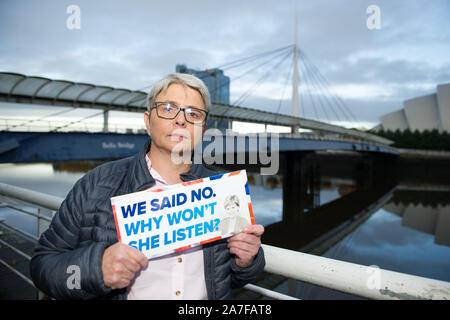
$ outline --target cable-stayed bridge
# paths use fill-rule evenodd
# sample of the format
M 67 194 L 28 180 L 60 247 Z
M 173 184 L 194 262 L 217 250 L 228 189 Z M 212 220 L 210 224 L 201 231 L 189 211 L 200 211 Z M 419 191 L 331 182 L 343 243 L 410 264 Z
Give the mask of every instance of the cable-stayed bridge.
M 356 121 L 354 114 L 337 95 L 333 93 L 326 79 L 297 45 L 292 45 L 241 59 L 204 71 L 200 76 L 208 74 L 212 70 L 238 71 L 237 75 L 233 76 L 233 83 L 241 81 L 239 96 L 228 104 L 220 103 L 214 97 L 221 87 L 230 83 L 216 83 L 212 91 L 212 103 L 208 119 L 208 127 L 214 127 L 219 120 L 229 124 L 234 121 L 288 127 L 291 133 L 277 135 L 279 151 L 344 150 L 375 152 L 397 154 L 397 150 L 389 146 L 390 140 L 359 130 L 350 129 L 330 123 L 332 119 L 349 122 Z M 117 158 L 137 153 L 147 137 L 145 132 L 129 130 L 120 134 L 111 129 L 109 123 L 109 111 L 119 111 L 143 113 L 147 108 L 146 102 L 147 92 L 142 90 L 135 90 L 33 76 L 7 72 L 0 72 L 0 102 L 53 106 L 66 108 L 37 118 L 24 121 L 15 121 L 3 118 L 3 129 L 0 133 L 0 162 L 51 161 L 55 160 Z M 252 95 L 258 95 L 257 91 L 265 82 L 282 80 L 278 104 L 270 107 L 270 111 L 254 108 L 243 107 Z M 32 124 L 45 121 L 77 109 L 96 109 L 98 112 L 77 120 L 58 123 L 44 132 L 26 130 Z M 90 129 L 67 133 L 72 127 L 95 117 L 103 117 L 103 127 L 96 133 L 88 133 Z M 290 82 L 292 82 L 292 115 L 280 112 L 287 101 L 286 97 Z M 235 133 L 237 141 L 244 139 L 244 152 L 250 152 L 249 138 Z M 236 147 L 226 152 L 237 152 Z M 230 139 L 223 135 L 222 140 Z

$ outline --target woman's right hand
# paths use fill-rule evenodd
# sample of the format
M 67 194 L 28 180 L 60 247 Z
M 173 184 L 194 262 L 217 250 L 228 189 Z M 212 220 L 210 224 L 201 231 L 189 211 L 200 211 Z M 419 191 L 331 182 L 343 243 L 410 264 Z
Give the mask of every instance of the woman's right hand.
M 135 273 L 148 266 L 148 259 L 143 253 L 132 247 L 119 242 L 107 248 L 104 252 L 102 260 L 102 265 L 103 279 L 106 286 L 115 289 L 124 288 L 128 286 L 135 275 Z

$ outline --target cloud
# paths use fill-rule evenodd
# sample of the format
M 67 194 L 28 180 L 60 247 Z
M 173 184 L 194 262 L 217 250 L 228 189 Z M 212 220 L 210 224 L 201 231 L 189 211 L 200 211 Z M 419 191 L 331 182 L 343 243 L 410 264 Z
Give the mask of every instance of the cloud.
M 40 1 L 0 2 L 0 34 L 2 41 L 0 52 L 0 70 L 133 89 L 149 86 L 163 75 L 174 71 L 176 63 L 186 63 L 190 68 L 206 69 L 293 43 L 295 1 L 254 0 L 248 1 L 200 1 L 190 2 L 178 0 L 160 1 L 75 1 L 81 10 L 81 30 L 66 29 L 66 7 L 74 3 L 70 0 L 54 1 Z M 437 84 L 450 81 L 450 34 L 441 31 L 450 28 L 448 16 L 450 4 L 444 0 L 433 1 L 432 5 L 425 1 L 351 0 L 336 1 L 321 0 L 312 2 L 298 2 L 299 16 L 299 42 L 301 48 L 329 82 L 332 89 L 344 99 L 347 105 L 354 107 L 354 114 L 362 121 L 376 122 L 381 114 L 380 104 L 387 112 L 399 109 L 403 100 L 430 92 Z M 261 102 L 256 107 L 277 110 L 290 63 L 284 63 L 247 101 Z M 373 4 L 381 8 L 382 30 L 368 30 L 366 26 L 366 7 Z M 244 88 L 256 82 L 262 73 L 256 72 L 244 79 L 245 85 L 232 86 L 234 96 L 239 96 Z M 245 70 L 224 70 L 231 78 Z M 290 112 L 290 108 L 281 107 L 280 111 Z M 286 90 L 286 106 L 290 105 Z

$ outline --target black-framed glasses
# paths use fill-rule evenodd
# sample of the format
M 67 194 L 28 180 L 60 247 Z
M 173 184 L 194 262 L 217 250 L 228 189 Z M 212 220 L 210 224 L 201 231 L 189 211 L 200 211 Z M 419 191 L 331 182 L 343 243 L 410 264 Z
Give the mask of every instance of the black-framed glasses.
M 204 124 L 207 118 L 208 112 L 202 109 L 197 108 L 193 107 L 182 108 L 171 102 L 155 102 L 152 108 L 156 108 L 156 112 L 159 117 L 165 119 L 173 119 L 177 117 L 178 113 L 182 110 L 186 121 L 193 124 Z

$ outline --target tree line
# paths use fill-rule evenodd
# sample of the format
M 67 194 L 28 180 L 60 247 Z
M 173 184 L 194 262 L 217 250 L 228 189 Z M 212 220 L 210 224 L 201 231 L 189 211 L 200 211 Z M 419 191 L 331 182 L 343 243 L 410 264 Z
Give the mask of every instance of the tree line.
M 450 133 L 444 130 L 441 134 L 437 129 L 429 130 L 425 130 L 422 132 L 417 131 L 419 130 L 411 131 L 410 129 L 402 130 L 402 131 L 398 129 L 394 131 L 390 130 L 382 130 L 370 132 L 372 133 L 388 139 L 394 142 L 392 146 L 399 148 L 420 149 L 429 150 L 450 151 Z

